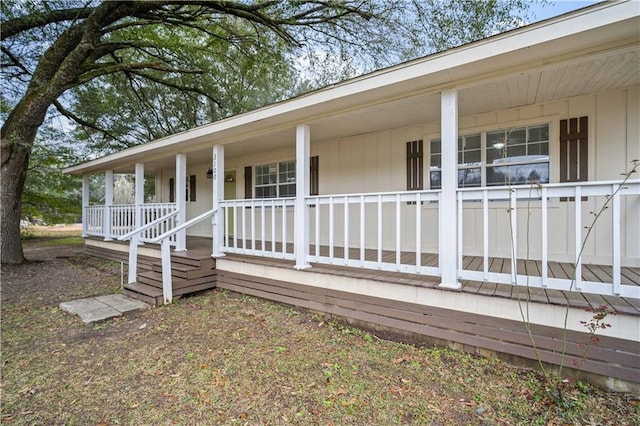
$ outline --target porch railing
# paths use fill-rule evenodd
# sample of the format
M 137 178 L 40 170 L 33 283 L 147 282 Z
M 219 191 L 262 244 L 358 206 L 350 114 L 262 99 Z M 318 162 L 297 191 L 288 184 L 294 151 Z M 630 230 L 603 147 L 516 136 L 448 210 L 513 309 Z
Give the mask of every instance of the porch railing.
M 178 211 L 175 203 L 156 203 L 152 204 L 144 204 L 140 206 L 141 212 L 142 224 L 147 224 L 153 222 L 159 218 Z M 176 215 L 170 217 L 170 219 L 158 222 L 155 226 L 149 227 L 143 232 L 141 234 L 141 242 L 151 242 L 160 235 L 174 228 L 178 225 Z M 177 242 L 176 235 L 174 234 L 169 239 L 170 246 L 175 246 Z
M 133 283 L 137 281 L 137 258 L 138 246 L 142 240 L 143 236 L 148 234 L 151 229 L 155 229 L 164 228 L 172 224 L 171 229 L 175 229 L 176 217 L 180 211 L 174 210 L 158 218 L 137 229 L 135 229 L 117 238 L 122 241 L 130 240 L 129 246 L 128 283 Z M 173 237 L 173 242 L 175 245 L 175 234 L 171 234 L 163 242 L 169 247 L 171 243 L 171 237 Z M 157 235 L 151 239 L 147 238 L 145 242 L 155 242 L 159 235 Z M 159 234 L 164 236 L 166 232 Z M 156 234 L 157 230 L 153 233 Z
M 640 181 L 628 181 L 621 186 L 621 181 L 609 182 L 596 182 L 549 184 L 538 187 L 511 187 L 458 189 L 458 256 L 459 278 L 464 279 L 569 291 L 576 291 L 595 294 L 640 298 L 640 286 L 622 284 L 621 265 L 621 224 L 625 214 L 627 221 L 637 221 L 640 207 Z M 568 216 L 566 223 L 573 225 L 573 229 L 564 230 L 573 241 L 566 241 L 567 246 L 572 246 L 570 279 L 551 276 L 549 250 L 549 218 L 555 211 L 561 210 L 560 215 Z M 482 254 L 483 266 L 481 272 L 463 268 L 463 237 L 466 230 L 461 219 L 465 208 L 472 207 L 481 211 L 483 249 Z M 498 202 L 504 202 L 504 217 L 500 221 L 503 232 L 507 231 L 510 263 L 508 273 L 490 271 L 489 260 L 491 256 L 489 240 L 496 231 L 491 232 L 489 225 L 489 206 Z M 583 274 L 584 248 L 596 249 L 599 243 L 588 239 L 595 239 L 598 230 L 603 228 L 610 237 L 609 274 L 611 278 L 611 283 L 595 282 Z M 540 265 L 539 273 L 533 273 L 529 254 L 533 251 L 540 253 L 533 257 Z M 605 202 L 607 206 L 596 220 L 596 216 Z M 622 208 L 623 197 L 627 199 L 626 208 Z
M 134 230 L 137 222 L 136 215 L 140 214 L 140 222 L 142 226 L 149 224 L 157 219 L 170 213 L 177 210 L 176 203 L 150 203 L 140 205 L 128 204 L 112 205 L 108 206 L 102 205 L 92 205 L 85 207 L 86 211 L 86 222 L 84 225 L 84 232 L 86 235 L 117 239 L 126 234 Z M 141 241 L 146 242 L 167 231 L 175 226 L 175 215 L 173 222 L 169 221 L 158 223 L 155 227 L 146 228 L 145 232 L 140 236 Z M 175 238 L 172 240 L 175 245 Z M 105 213 L 107 217 L 105 222 Z
M 109 213 L 110 221 L 109 228 L 105 233 L 105 237 L 117 239 L 121 236 L 126 234 L 134 229 L 135 229 L 136 219 L 135 217 L 136 213 L 136 204 L 121 204 L 119 205 L 115 205 L 105 206 Z
M 293 239 L 294 233 L 294 206 L 295 200 L 291 198 L 281 198 L 277 199 L 255 199 L 220 201 L 219 205 L 223 212 L 224 220 L 224 239 L 222 243 L 222 251 L 230 253 L 253 255 L 276 258 L 294 259 Z
M 170 304 L 172 301 L 172 272 L 170 250 L 170 241 L 175 238 L 180 231 L 185 230 L 205 220 L 213 217 L 215 210 L 212 209 L 193 218 L 188 221 L 178 225 L 157 236 L 150 241 L 153 243 L 160 243 L 161 247 L 162 278 L 163 286 L 163 298 L 164 304 Z M 177 210 L 175 212 L 170 214 L 177 214 Z
M 85 223 L 83 223 L 83 234 L 91 236 L 99 236 L 104 237 L 105 235 L 103 228 L 104 222 L 104 217 L 105 205 L 91 205 L 85 207 Z
M 434 254 L 422 256 L 424 252 L 438 253 L 438 231 L 440 191 L 398 192 L 314 196 L 306 198 L 306 207 L 310 209 L 310 237 L 311 247 L 308 262 L 357 267 L 437 276 L 441 274 L 438 256 Z

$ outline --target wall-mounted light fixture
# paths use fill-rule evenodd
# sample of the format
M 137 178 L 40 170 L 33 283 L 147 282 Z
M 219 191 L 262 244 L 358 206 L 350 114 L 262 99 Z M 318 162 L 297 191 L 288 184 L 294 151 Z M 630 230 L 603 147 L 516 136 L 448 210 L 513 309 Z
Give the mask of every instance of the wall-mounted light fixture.
M 207 171 L 206 176 L 207 179 L 212 179 L 213 175 L 213 170 L 211 168 Z

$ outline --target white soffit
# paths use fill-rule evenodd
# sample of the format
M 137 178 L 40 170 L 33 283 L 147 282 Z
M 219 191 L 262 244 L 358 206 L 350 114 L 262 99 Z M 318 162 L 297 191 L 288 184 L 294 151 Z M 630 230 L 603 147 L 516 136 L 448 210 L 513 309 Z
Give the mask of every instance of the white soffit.
M 393 67 L 375 72 L 285 101 L 125 150 L 66 169 L 67 174 L 107 170 L 125 162 L 148 161 L 181 152 L 200 150 L 215 143 L 229 144 L 273 132 L 279 133 L 300 123 L 311 123 L 389 102 L 396 102 L 404 97 L 437 93 L 447 87 L 472 88 L 517 72 L 548 67 L 553 68 L 553 64 L 573 60 L 581 55 L 590 55 L 620 45 L 638 46 L 640 38 L 640 5 L 635 1 L 619 3 L 605 3 L 505 33 Z M 527 93 L 525 101 L 530 101 L 534 96 Z M 506 105 L 515 103 L 511 99 Z

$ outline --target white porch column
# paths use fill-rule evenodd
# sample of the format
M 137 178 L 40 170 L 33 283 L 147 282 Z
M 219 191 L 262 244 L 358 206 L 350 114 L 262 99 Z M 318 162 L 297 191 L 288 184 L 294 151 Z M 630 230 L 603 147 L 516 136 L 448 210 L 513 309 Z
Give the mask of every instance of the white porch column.
M 177 216 L 177 223 L 182 224 L 186 222 L 186 154 L 181 153 L 176 155 L 176 164 L 175 191 L 177 207 L 179 212 Z M 186 230 L 182 230 L 177 233 L 176 238 L 177 238 L 175 251 L 186 251 Z
M 441 199 L 439 211 L 439 231 L 440 249 L 439 260 L 441 272 L 441 282 L 439 287 L 458 289 L 462 286 L 457 280 L 457 241 L 457 220 L 450 219 L 457 216 L 457 205 L 456 195 L 457 185 L 458 105 L 458 94 L 456 89 L 450 89 L 441 92 Z
M 214 211 L 212 218 L 212 226 L 213 230 L 212 239 L 212 257 L 220 257 L 224 256 L 222 249 L 224 237 L 224 211 L 220 207 L 219 202 L 224 199 L 224 145 L 214 145 L 212 153 L 212 169 L 213 173 L 212 180 L 212 197 L 213 203 L 212 207 Z
M 310 172 L 309 162 L 310 150 L 310 127 L 307 125 L 298 125 L 296 131 L 296 192 L 294 222 L 294 249 L 296 261 L 295 269 L 304 269 L 311 266 L 307 262 L 309 251 L 309 210 L 306 205 L 305 199 L 309 194 Z
M 134 199 L 135 209 L 135 228 L 137 229 L 143 226 L 142 207 L 144 203 L 144 163 L 135 163 L 135 195 Z
M 113 170 L 105 171 L 105 204 L 103 214 L 103 233 L 106 240 L 112 240 L 111 235 L 111 217 L 113 202 Z
M 82 237 L 87 237 L 87 209 L 89 205 L 90 201 L 90 174 L 83 174 L 82 177 Z

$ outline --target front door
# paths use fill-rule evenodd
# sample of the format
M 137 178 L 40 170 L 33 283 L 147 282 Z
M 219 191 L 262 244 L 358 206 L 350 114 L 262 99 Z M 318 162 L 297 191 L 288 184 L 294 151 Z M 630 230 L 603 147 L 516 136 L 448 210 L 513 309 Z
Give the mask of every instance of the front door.
M 236 174 L 235 170 L 225 172 L 224 177 L 224 200 L 232 200 L 236 199 Z M 234 221 L 234 217 L 232 214 L 228 219 L 227 235 L 233 238 Z

